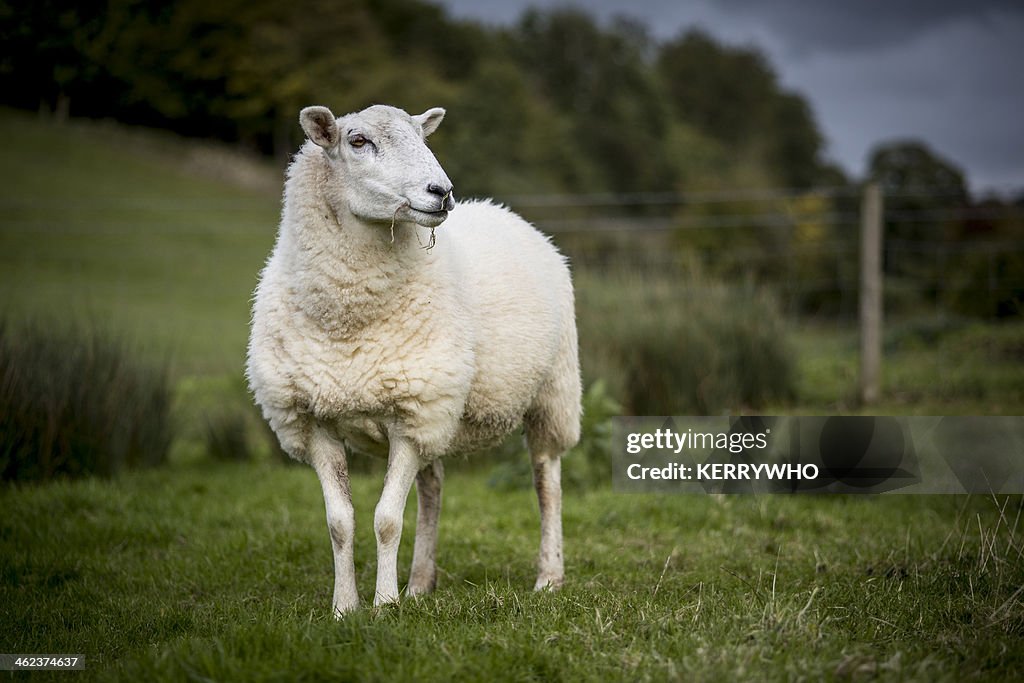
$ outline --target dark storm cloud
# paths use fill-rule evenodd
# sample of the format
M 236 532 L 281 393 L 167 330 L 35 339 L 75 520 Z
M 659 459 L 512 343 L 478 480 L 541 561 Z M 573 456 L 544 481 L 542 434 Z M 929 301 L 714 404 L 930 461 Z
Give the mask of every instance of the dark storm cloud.
M 718 6 L 724 14 L 736 13 L 762 21 L 786 41 L 791 49 L 811 49 L 829 51 L 870 49 L 912 39 L 916 36 L 951 24 L 974 23 L 991 26 L 1009 15 L 1024 16 L 1024 4 L 1018 0 L 903 0 L 829 0 L 810 3 L 802 0 L 774 0 L 767 2 L 752 0 L 721 0 Z
M 1016 16 L 989 27 L 966 21 L 948 23 L 898 43 L 859 52 L 821 53 L 806 59 L 782 59 L 781 68 L 786 84 L 807 93 L 815 104 L 821 125 L 830 138 L 832 154 L 849 169 L 860 172 L 867 152 L 881 140 L 904 137 L 920 138 L 965 168 L 972 186 L 1007 189 L 1006 185 L 1024 185 L 1024 92 L 1019 75 L 1019 64 L 1024 63 L 1024 46 L 1016 37 L 1024 34 L 1024 16 Z
M 686 25 L 703 25 L 727 37 L 739 33 L 756 34 L 765 28 L 783 41 L 786 48 L 794 50 L 818 49 L 829 51 L 868 49 L 911 39 L 915 36 L 951 23 L 968 22 L 984 26 L 999 22 L 1008 15 L 1024 16 L 1024 0 L 819 0 L 815 2 L 800 0 L 694 0 L 685 3 L 674 0 L 590 0 L 574 2 L 562 0 L 444 0 L 443 4 L 459 15 L 472 16 L 494 23 L 510 23 L 516 20 L 526 7 L 577 7 L 603 18 L 623 14 L 646 20 L 658 36 L 666 37 Z

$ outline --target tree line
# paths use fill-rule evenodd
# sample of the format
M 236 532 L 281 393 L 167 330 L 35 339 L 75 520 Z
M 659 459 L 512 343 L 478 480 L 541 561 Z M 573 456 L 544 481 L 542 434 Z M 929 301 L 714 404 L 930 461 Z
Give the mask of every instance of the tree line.
M 578 9 L 527 10 L 513 26 L 496 28 L 450 17 L 441 7 L 419 0 L 178 0 L 108 0 L 84 4 L 63 0 L 0 1 L 0 102 L 57 116 L 103 117 L 236 143 L 285 161 L 302 140 L 296 113 L 306 104 L 325 104 L 339 115 L 375 103 L 393 104 L 413 112 L 444 105 L 449 116 L 431 142 L 462 197 L 543 194 L 705 193 L 742 188 L 786 187 L 798 196 L 766 205 L 732 201 L 674 206 L 669 217 L 677 221 L 741 220 L 729 230 L 680 230 L 674 245 L 681 250 L 702 251 L 705 263 L 723 275 L 775 280 L 796 272 L 809 279 L 832 282 L 821 291 L 836 290 L 853 265 L 823 253 L 792 261 L 795 246 L 815 255 L 816 245 L 855 243 L 855 226 L 827 219 L 857 213 L 856 195 L 799 195 L 814 188 L 850 188 L 856 183 L 823 157 L 824 139 L 807 99 L 783 87 L 769 61 L 756 48 L 725 45 L 700 29 L 685 29 L 667 41 L 654 41 L 645 25 L 624 17 L 602 23 Z M 870 155 L 868 177 L 881 181 L 889 197 L 886 237 L 904 246 L 887 256 L 886 273 L 914 281 L 940 281 L 951 261 L 915 244 L 930 242 L 1024 241 L 1020 208 L 999 200 L 973 201 L 962 171 L 920 142 L 899 141 L 880 146 Z M 1019 250 L 971 255 L 959 309 L 978 309 L 972 293 L 997 276 L 1001 284 L 1024 280 L 1024 259 Z M 1018 315 L 1024 289 L 1000 284 L 996 299 L 981 308 L 990 313 Z M 733 254 L 752 249 L 766 258 L 720 260 L 710 248 L 727 240 Z M 812 311 L 837 307 L 835 294 L 808 296 L 799 306 Z M 633 217 L 658 210 L 638 203 L 620 209 Z M 763 225 L 764 213 L 787 216 L 783 225 Z

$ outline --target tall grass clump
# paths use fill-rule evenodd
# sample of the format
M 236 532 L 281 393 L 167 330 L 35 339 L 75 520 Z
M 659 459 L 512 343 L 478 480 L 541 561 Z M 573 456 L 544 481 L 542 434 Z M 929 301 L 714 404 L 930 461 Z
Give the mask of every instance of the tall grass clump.
M 172 390 L 166 364 L 142 362 L 123 341 L 112 336 L 74 326 L 51 328 L 38 323 L 15 326 L 0 322 L 0 478 L 10 481 L 47 481 L 58 477 L 107 476 L 126 468 L 157 465 L 166 459 L 172 435 L 171 416 Z
M 785 323 L 774 298 L 766 291 L 749 286 L 734 286 L 716 282 L 698 274 L 618 272 L 596 274 L 583 271 L 576 274 L 577 306 L 583 372 L 588 379 L 604 378 L 612 395 L 621 401 L 626 412 L 639 415 L 708 414 L 754 409 L 768 403 L 789 400 L 795 395 L 796 366 Z
M 205 431 L 206 452 L 208 456 L 217 461 L 240 462 L 248 462 L 254 459 L 248 435 L 250 428 L 249 422 L 245 413 L 240 411 L 222 411 L 206 416 Z

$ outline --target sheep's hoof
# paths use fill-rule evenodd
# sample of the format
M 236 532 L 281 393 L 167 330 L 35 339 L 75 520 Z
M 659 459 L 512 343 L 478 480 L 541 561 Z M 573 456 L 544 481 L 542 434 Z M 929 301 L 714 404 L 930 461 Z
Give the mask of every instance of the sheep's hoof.
M 340 620 L 359 608 L 358 601 L 344 604 L 335 603 L 332 610 L 333 616 L 336 620 Z
M 564 580 L 564 576 L 544 575 L 540 575 L 537 580 L 534 587 L 534 591 L 556 591 L 562 587 Z
M 385 608 L 398 605 L 400 599 L 398 595 L 377 595 L 374 600 L 374 608 Z
M 409 585 L 406 590 L 406 594 L 411 597 L 429 594 L 436 588 L 436 574 L 430 575 L 426 577 L 414 574 L 410 579 Z

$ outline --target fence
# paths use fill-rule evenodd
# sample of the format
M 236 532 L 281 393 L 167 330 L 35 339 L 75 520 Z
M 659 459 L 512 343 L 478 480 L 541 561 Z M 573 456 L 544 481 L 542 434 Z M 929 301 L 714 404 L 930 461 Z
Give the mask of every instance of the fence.
M 627 268 L 670 272 L 696 264 L 727 279 L 753 281 L 774 288 L 791 316 L 835 317 L 851 320 L 857 317 L 861 283 L 858 269 L 862 218 L 859 188 L 839 187 L 810 190 L 774 189 L 695 193 L 657 193 L 531 196 L 507 197 L 504 202 L 530 219 L 571 256 L 576 267 L 600 270 Z M 964 314 L 996 319 L 1020 314 L 1014 303 L 1024 299 L 1024 208 L 1018 205 L 943 207 L 955 198 L 925 191 L 885 194 L 883 260 L 887 289 L 886 308 L 898 315 Z
M 1019 205 L 956 206 L 965 199 L 923 190 L 884 195 L 875 183 L 861 188 L 839 187 L 812 190 L 770 189 L 704 193 L 510 197 L 506 202 L 535 222 L 571 256 L 577 269 L 658 271 L 667 276 L 696 267 L 722 277 L 770 287 L 776 291 L 789 315 L 858 321 L 860 342 L 860 400 L 870 404 L 879 396 L 883 308 L 899 316 L 979 315 L 988 318 L 1020 317 L 1024 300 L 1024 212 Z
M 698 267 L 728 281 L 751 282 L 773 288 L 788 314 L 795 318 L 854 320 L 859 315 L 860 189 L 843 186 L 810 190 L 754 189 L 713 192 L 514 196 L 501 199 L 551 235 L 578 268 L 594 270 L 627 269 L 673 273 Z M 1024 205 L 950 206 L 963 198 L 922 191 L 885 194 L 883 261 L 885 276 L 885 309 L 896 316 L 964 314 L 992 319 L 1019 316 L 1024 292 Z M 0 231 L 51 231 L 44 217 L 51 212 L 74 215 L 73 225 L 60 220 L 60 234 L 136 232 L 140 221 L 131 211 L 183 234 L 206 229 L 193 224 L 186 215 L 196 211 L 258 216 L 268 210 L 265 201 L 234 201 L 197 198 L 186 201 L 111 197 L 41 203 L 7 198 L 2 203 L 6 216 L 0 219 Z M 107 215 L 112 206 L 129 211 Z

